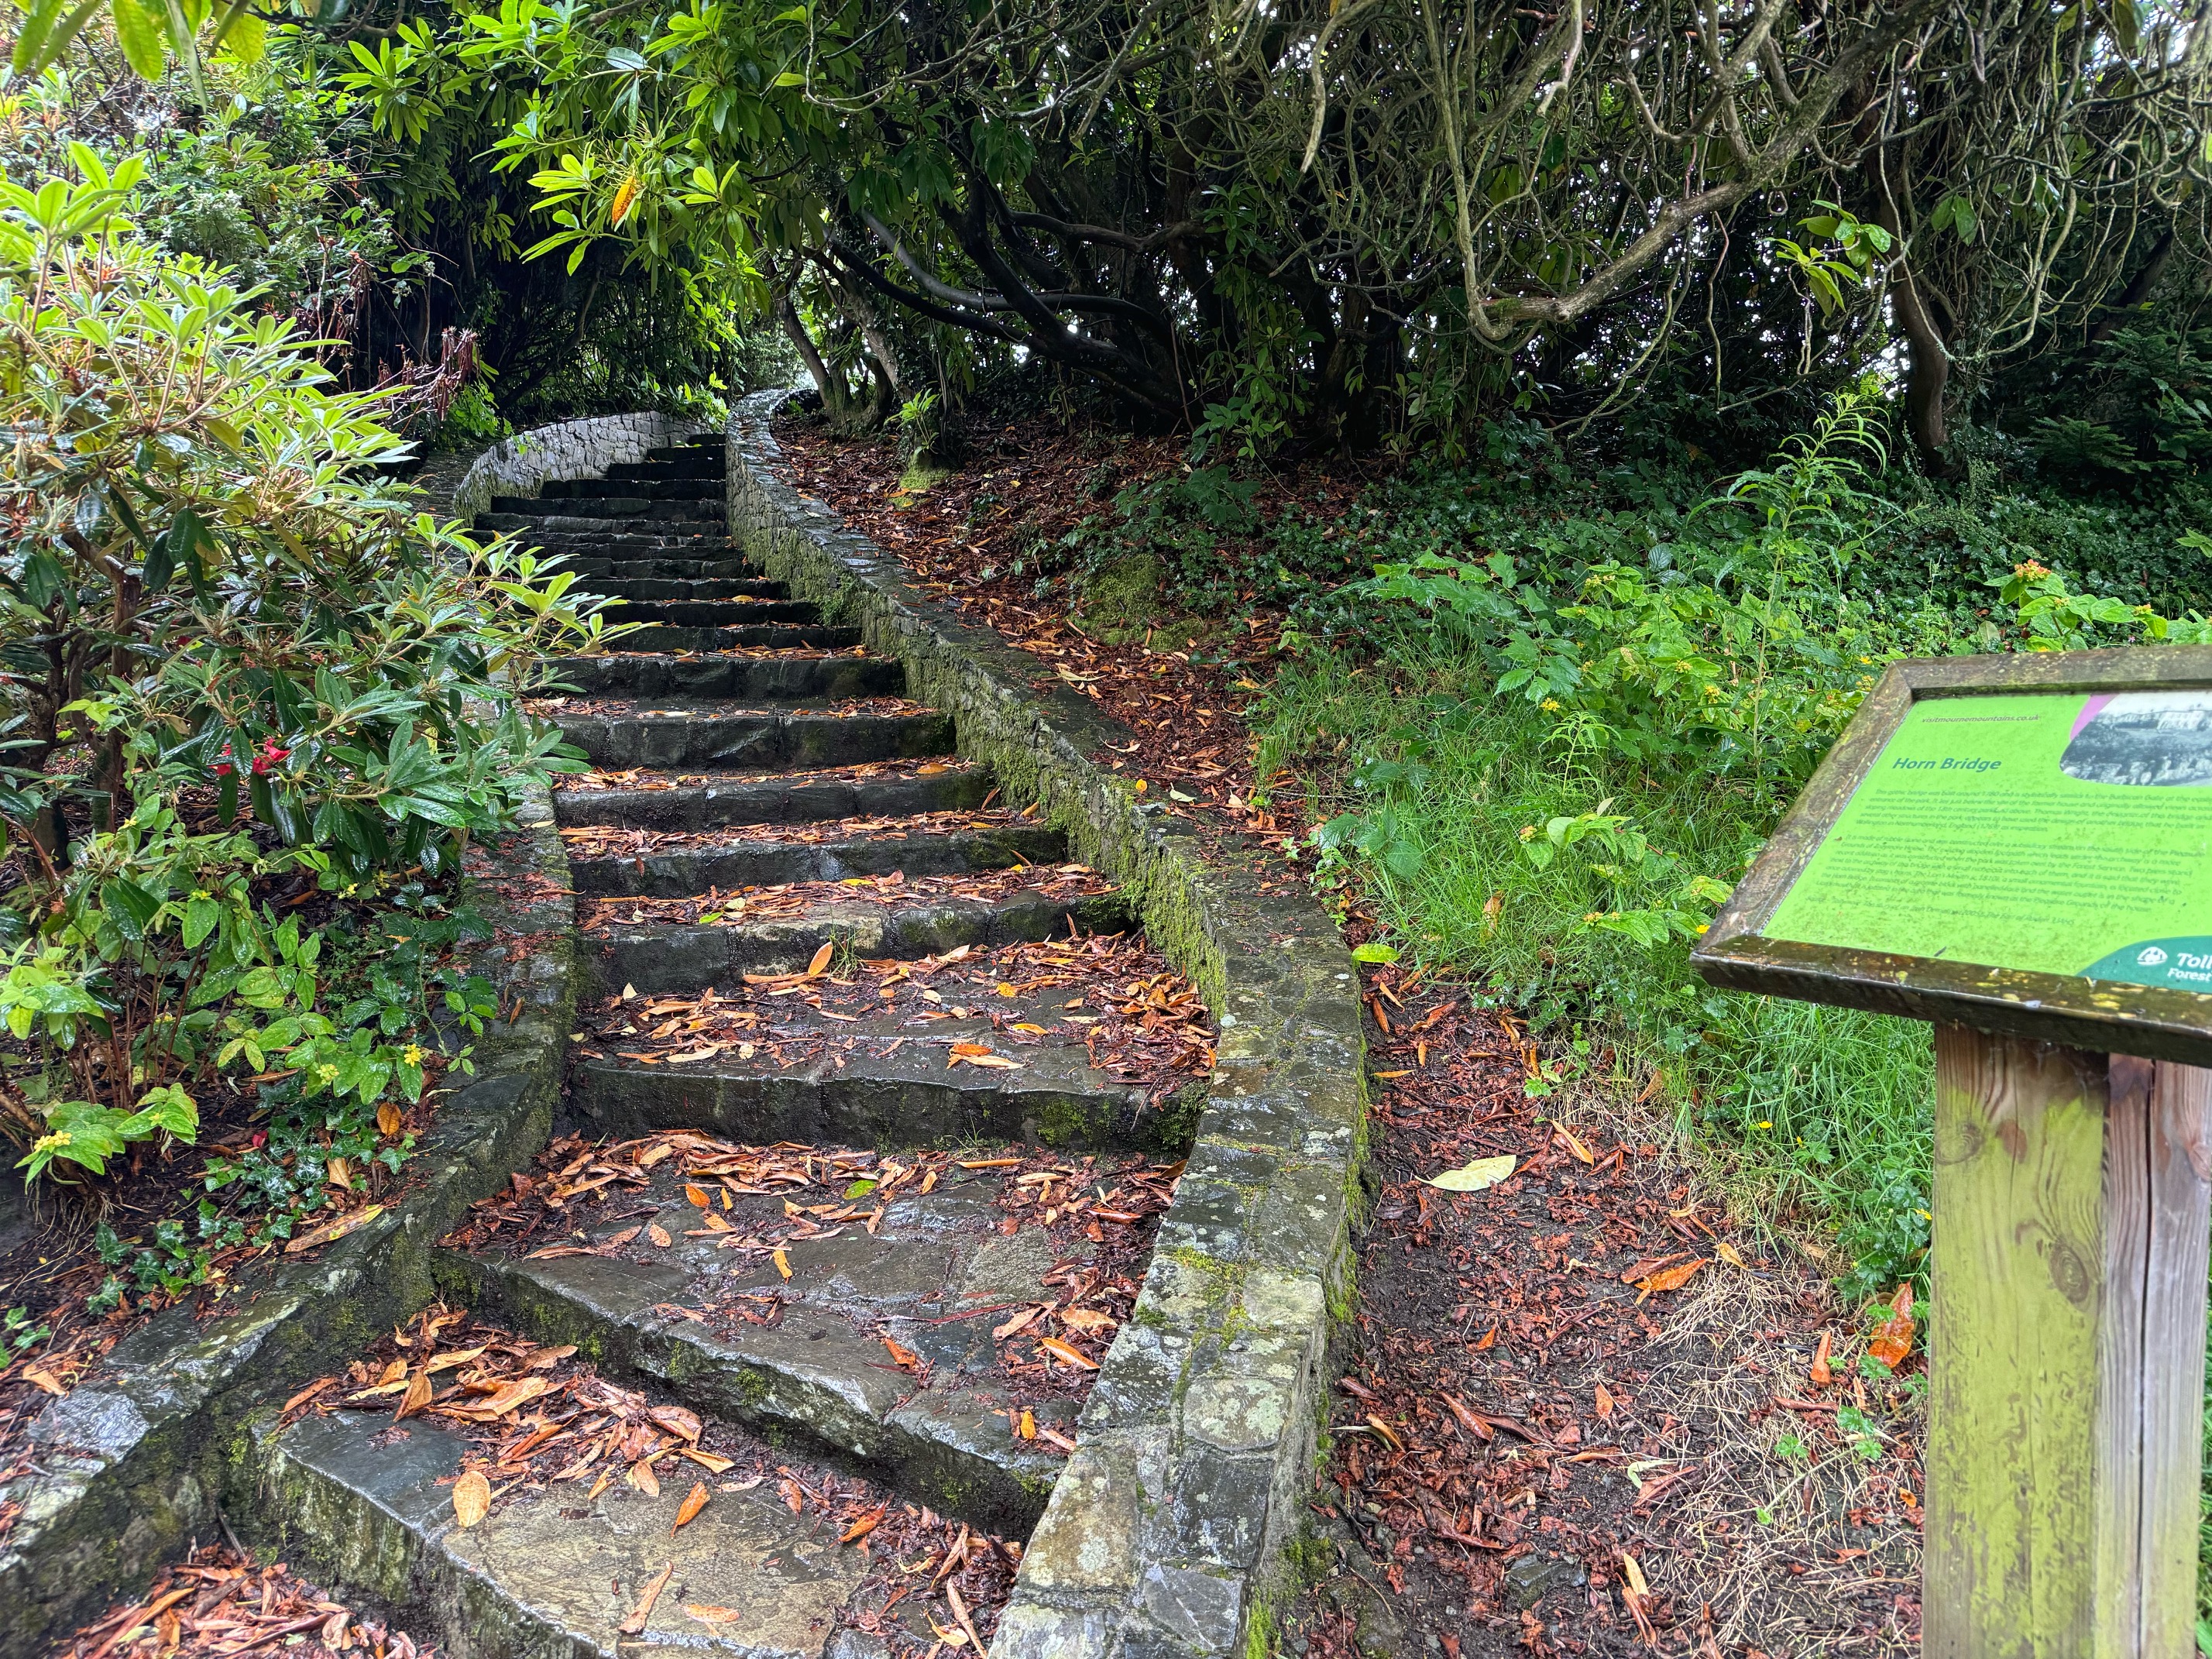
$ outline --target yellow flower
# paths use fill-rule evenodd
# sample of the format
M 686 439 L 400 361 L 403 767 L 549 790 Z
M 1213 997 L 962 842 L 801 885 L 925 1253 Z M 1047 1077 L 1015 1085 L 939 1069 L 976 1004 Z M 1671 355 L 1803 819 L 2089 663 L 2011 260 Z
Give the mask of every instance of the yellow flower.
M 1559 712 L 1563 706 L 1559 701 L 1547 696 L 1539 706 L 1547 712 Z
M 1754 1127 L 1763 1130 L 1771 1129 L 1772 1124 L 1771 1121 L 1761 1121 Z
M 425 1052 L 419 1045 L 409 1043 L 404 1050 L 403 1056 L 406 1063 L 419 1065 L 425 1056 Z
M 334 1081 L 338 1074 L 337 1069 L 334 1066 L 322 1065 L 315 1068 L 317 1076 L 319 1081 L 327 1084 Z

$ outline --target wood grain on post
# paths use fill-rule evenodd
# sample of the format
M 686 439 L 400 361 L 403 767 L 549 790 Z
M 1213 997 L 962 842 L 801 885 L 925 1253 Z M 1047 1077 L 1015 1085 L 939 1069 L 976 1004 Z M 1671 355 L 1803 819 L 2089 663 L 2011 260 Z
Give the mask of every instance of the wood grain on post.
M 2212 1073 L 1938 1025 L 1930 1409 L 1923 1649 L 1933 1659 L 2181 1658 L 2193 1650 L 2197 1467 L 2203 1365 Z

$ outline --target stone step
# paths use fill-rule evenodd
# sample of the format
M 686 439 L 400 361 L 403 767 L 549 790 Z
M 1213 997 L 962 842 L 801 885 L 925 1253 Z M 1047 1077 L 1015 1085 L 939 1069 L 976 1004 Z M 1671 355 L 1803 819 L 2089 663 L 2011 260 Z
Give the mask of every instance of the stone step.
M 858 627 L 768 623 L 718 627 L 647 623 L 620 641 L 625 649 L 660 653 L 699 654 L 750 649 L 842 650 L 861 644 L 861 631 Z
M 891 1362 L 884 1335 L 909 1349 L 941 1330 L 921 1321 L 960 1311 L 960 1297 L 976 1289 L 1001 1307 L 1015 1293 L 1036 1301 L 1052 1295 L 1037 1279 L 1053 1263 L 1030 1252 L 1015 1270 L 994 1272 L 988 1251 L 972 1286 L 965 1274 L 974 1255 L 953 1232 L 957 1221 L 989 1205 L 951 1190 L 930 1214 L 931 1194 L 896 1223 L 887 1215 L 874 1238 L 854 1227 L 846 1237 L 787 1246 L 788 1282 L 763 1249 L 749 1262 L 684 1233 L 696 1230 L 701 1213 L 677 1194 L 652 1221 L 678 1243 L 650 1261 L 585 1254 L 536 1261 L 443 1251 L 434 1270 L 450 1296 L 546 1342 L 577 1345 L 605 1369 L 658 1382 L 693 1409 L 843 1467 L 979 1528 L 1024 1536 L 1035 1526 L 1063 1458 L 1018 1436 L 1006 1414 L 1014 1390 L 990 1388 L 962 1373 L 1004 1311 L 960 1322 L 954 1340 L 928 1342 L 949 1363 L 927 1383 Z M 750 1293 L 781 1315 L 774 1327 L 718 1320 L 719 1329 L 660 1310 L 675 1306 L 707 1313 Z M 1054 1401 L 1042 1421 L 1072 1438 L 1073 1411 Z
M 599 985 L 611 992 L 629 985 L 643 994 L 738 989 L 747 975 L 792 973 L 806 968 L 825 944 L 859 958 L 914 958 L 942 955 L 963 945 L 987 949 L 1011 942 L 1124 930 L 1132 923 L 1127 902 L 1117 892 L 1064 896 L 1032 887 L 1012 886 L 985 897 L 915 896 L 895 902 L 825 896 L 795 914 L 746 921 L 746 908 L 768 908 L 742 895 L 701 899 L 605 898 L 580 903 L 585 958 Z M 670 907 L 719 918 L 711 923 L 665 917 Z
M 640 463 L 618 463 L 609 466 L 605 476 L 611 480 L 636 479 L 711 479 L 719 483 L 726 479 L 726 455 L 684 449 L 652 451 L 653 458 Z
M 625 542 L 663 547 L 687 538 L 727 545 L 729 538 L 720 523 L 702 518 L 686 520 L 613 520 L 571 515 L 552 516 L 489 512 L 477 514 L 471 525 L 479 534 L 509 533 L 532 545 L 555 544 L 561 548 L 600 545 Z
M 883 764 L 783 774 L 720 770 L 677 778 L 648 773 L 610 787 L 579 787 L 579 779 L 557 779 L 554 799 L 556 821 L 563 826 L 620 825 L 671 832 L 692 832 L 736 825 L 802 823 L 978 808 L 996 792 L 988 768 L 958 760 Z
M 724 481 L 719 477 L 685 477 L 672 476 L 588 478 L 545 481 L 539 488 L 538 499 L 568 501 L 615 497 L 641 498 L 656 501 L 720 501 L 724 495 Z
M 838 1542 L 842 1522 L 834 1513 L 792 1514 L 771 1475 L 749 1492 L 720 1492 L 680 1530 L 675 1521 L 693 1482 L 672 1469 L 655 1497 L 621 1481 L 586 1505 L 582 1487 L 559 1486 L 507 1495 L 489 1516 L 466 1529 L 456 1523 L 452 1492 L 471 1443 L 418 1419 L 392 1444 L 388 1412 L 310 1416 L 282 1431 L 264 1418 L 252 1435 L 262 1532 L 295 1560 L 305 1556 L 349 1591 L 415 1615 L 441 1632 L 441 1652 L 457 1659 L 672 1659 L 683 1656 L 725 1656 L 728 1659 L 848 1659 L 855 1653 L 836 1626 L 869 1571 L 869 1558 Z M 674 1567 L 638 1635 L 623 1630 L 647 1585 Z M 714 1623 L 686 1613 L 691 1607 L 715 1609 Z
M 632 522 L 721 522 L 726 511 L 720 501 L 660 500 L 624 495 L 551 499 L 527 496 L 493 495 L 489 510 L 493 516 L 508 515 L 559 523 L 563 520 L 622 520 Z
M 532 699 L 531 709 L 549 718 L 601 769 L 689 767 L 807 769 L 854 765 L 871 761 L 937 756 L 951 751 L 954 736 L 950 715 L 908 703 L 878 708 L 889 699 L 808 709 L 768 706 L 738 712 L 713 702 L 690 703 L 673 699 L 655 707 L 629 699 Z
M 717 601 L 732 599 L 788 599 L 788 586 L 781 582 L 757 577 L 740 576 L 668 577 L 633 574 L 624 568 L 617 574 L 581 575 L 576 586 L 596 595 L 634 600 Z
M 635 551 L 566 553 L 559 568 L 572 571 L 583 580 L 614 578 L 626 580 L 725 578 L 760 580 L 753 568 L 733 549 L 720 556 L 708 555 L 664 554 L 653 550 L 641 549 Z
M 625 895 L 676 897 L 707 891 L 904 873 L 920 877 L 997 870 L 1021 864 L 1056 863 L 1066 857 L 1065 836 L 1049 826 L 1004 822 L 963 829 L 931 828 L 811 841 L 772 838 L 758 830 L 728 830 L 672 840 L 647 831 L 580 830 L 570 837 L 570 863 L 577 893 L 599 896 Z M 613 838 L 634 833 L 641 849 L 624 850 Z
M 901 696 L 906 689 L 903 666 L 896 659 L 855 654 L 779 655 L 764 653 L 686 655 L 621 652 L 597 657 L 552 659 L 545 665 L 556 679 L 584 696 L 653 698 L 727 698 L 750 702 L 811 699 L 839 701 Z
M 715 601 L 621 600 L 610 619 L 686 628 L 723 629 L 768 623 L 818 623 L 821 619 L 819 606 L 809 601 L 732 599 Z

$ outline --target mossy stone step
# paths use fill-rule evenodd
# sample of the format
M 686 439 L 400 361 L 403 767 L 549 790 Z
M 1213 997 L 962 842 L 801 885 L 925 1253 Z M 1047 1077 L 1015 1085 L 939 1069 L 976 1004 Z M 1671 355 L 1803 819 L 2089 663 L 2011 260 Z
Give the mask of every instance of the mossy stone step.
M 614 620 L 687 627 L 723 628 L 763 623 L 817 623 L 822 619 L 819 606 L 810 601 L 732 599 L 710 601 L 656 600 L 619 600 Z
M 625 572 L 580 578 L 579 586 L 596 595 L 639 600 L 685 600 L 710 601 L 739 598 L 772 599 L 788 599 L 790 591 L 785 583 L 763 578 L 722 576 L 679 577 L 635 575 Z
M 614 497 L 641 498 L 651 501 L 720 501 L 725 489 L 723 479 L 710 477 L 693 477 L 662 475 L 634 477 L 619 480 L 609 477 L 545 481 L 539 488 L 539 500 L 572 500 Z
M 886 835 L 815 842 L 751 840 L 712 847 L 592 857 L 570 856 L 576 891 L 585 895 L 679 897 L 708 890 L 905 873 L 918 877 L 997 870 L 1021 864 L 1056 862 L 1066 856 L 1065 836 L 1051 827 L 1019 824 L 949 833 Z
M 881 817 L 979 807 L 994 791 L 988 769 L 970 763 L 951 763 L 922 773 L 854 774 L 829 770 L 790 775 L 738 771 L 702 774 L 702 781 L 664 787 L 555 791 L 556 821 L 564 825 L 615 825 L 672 831 L 702 830 L 738 824 L 796 823 L 865 817 Z
M 721 626 L 676 625 L 651 622 L 620 640 L 623 649 L 669 653 L 705 653 L 737 649 L 770 648 L 840 650 L 861 644 L 861 630 L 856 627 L 809 623 L 760 623 Z
M 629 580 L 720 578 L 761 580 L 753 567 L 733 550 L 720 556 L 708 555 L 663 554 L 654 550 L 641 550 L 619 556 L 600 553 L 565 554 L 561 568 L 574 572 L 581 579 L 611 577 Z
M 940 712 L 840 714 L 811 710 L 785 712 L 773 708 L 739 713 L 714 713 L 712 705 L 690 706 L 672 701 L 665 708 L 616 714 L 552 713 L 565 738 L 582 749 L 593 765 L 603 769 L 695 767 L 826 768 L 949 753 L 954 745 L 951 720 Z
M 1066 935 L 1073 921 L 1079 933 L 1123 931 L 1132 921 L 1127 902 L 1117 893 L 1066 900 L 1024 888 L 991 899 L 927 900 L 896 904 L 830 900 L 791 919 L 713 923 L 617 922 L 585 936 L 584 960 L 605 994 L 630 985 L 646 994 L 738 988 L 745 974 L 789 973 L 805 968 L 826 943 L 864 959 L 942 955 L 964 945 L 982 949 Z
M 636 496 L 612 496 L 551 499 L 494 495 L 488 508 L 493 515 L 507 515 L 558 522 L 563 520 L 624 520 L 633 522 L 720 522 L 725 514 L 720 501 L 667 501 Z
M 750 1492 L 721 1492 L 679 1531 L 674 1525 L 689 1483 L 671 1480 L 654 1498 L 620 1481 L 586 1505 L 583 1487 L 514 1493 L 471 1528 L 457 1525 L 451 1493 L 470 1443 L 419 1419 L 390 1444 L 386 1413 L 312 1415 L 280 1431 L 271 1413 L 256 1422 L 250 1440 L 261 1528 L 291 1559 L 310 1559 L 339 1586 L 441 1632 L 440 1650 L 451 1659 L 839 1659 L 846 1650 L 836 1630 L 837 1616 L 860 1586 L 869 1562 L 858 1550 L 840 1547 L 835 1517 L 817 1510 L 793 1516 L 768 1483 Z M 638 1636 L 622 1631 L 645 1586 L 671 1564 L 675 1571 Z M 686 1606 L 731 1607 L 739 1617 L 710 1624 L 689 1616 Z
M 836 700 L 902 696 L 906 687 L 903 666 L 895 659 L 858 655 L 798 656 L 635 653 L 549 660 L 546 666 L 559 680 L 587 696 L 604 695 L 646 698 L 728 698 L 749 701 L 815 699 Z M 630 641 L 617 641 L 617 651 Z
M 573 1343 L 605 1370 L 624 1371 L 661 1386 L 694 1409 L 855 1471 L 900 1494 L 990 1531 L 1026 1535 L 1038 1518 L 1063 1459 L 1015 1437 L 1006 1411 L 1018 1402 L 1012 1382 L 991 1376 L 993 1316 L 957 1317 L 1014 1297 L 1049 1298 L 1041 1278 L 1054 1263 L 1045 1234 L 1004 1241 L 993 1235 L 994 1183 L 975 1182 L 891 1203 L 874 1237 L 854 1223 L 832 1237 L 787 1244 L 788 1281 L 763 1253 L 735 1253 L 689 1237 L 700 1213 L 677 1196 L 654 1218 L 676 1243 L 648 1261 L 600 1254 L 514 1260 L 446 1249 L 433 1268 L 453 1297 L 545 1343 Z M 785 1299 L 778 1324 L 726 1323 L 721 1329 L 664 1311 L 672 1306 L 706 1311 L 731 1297 L 774 1293 Z M 928 1382 L 890 1363 L 885 1334 L 933 1362 Z M 1066 1428 L 1075 1413 L 1066 1401 L 1031 1406 L 1046 1425 Z M 586 1239 L 617 1231 L 580 1217 Z

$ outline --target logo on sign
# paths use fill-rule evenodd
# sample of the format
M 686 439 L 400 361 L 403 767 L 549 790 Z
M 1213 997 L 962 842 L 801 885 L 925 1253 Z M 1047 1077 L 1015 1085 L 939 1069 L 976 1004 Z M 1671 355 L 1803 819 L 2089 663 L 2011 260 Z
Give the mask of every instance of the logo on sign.
M 2137 955 L 2136 961 L 2139 965 L 2148 967 L 2163 965 L 2168 959 L 2167 951 L 2154 945 L 2143 950 Z

